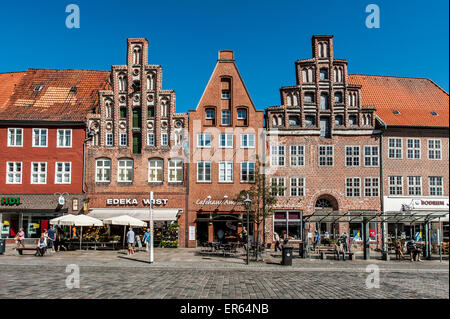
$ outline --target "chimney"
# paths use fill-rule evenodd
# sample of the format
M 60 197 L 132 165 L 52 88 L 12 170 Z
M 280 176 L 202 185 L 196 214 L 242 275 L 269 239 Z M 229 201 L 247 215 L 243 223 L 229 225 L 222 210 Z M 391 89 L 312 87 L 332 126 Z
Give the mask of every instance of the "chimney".
M 223 61 L 227 62 L 230 61 L 234 61 L 234 52 L 231 50 L 220 50 L 219 53 L 218 59 L 219 61 Z

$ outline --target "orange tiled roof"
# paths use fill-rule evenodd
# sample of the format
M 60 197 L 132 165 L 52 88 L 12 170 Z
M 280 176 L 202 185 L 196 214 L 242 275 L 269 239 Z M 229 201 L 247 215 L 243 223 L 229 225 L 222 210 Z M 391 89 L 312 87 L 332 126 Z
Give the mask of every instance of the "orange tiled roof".
M 20 81 L 25 72 L 12 72 L 10 73 L 0 73 L 0 109 L 5 106 L 8 101 L 14 90 L 15 85 Z
M 362 85 L 362 106 L 375 106 L 377 115 L 381 118 L 384 123 L 391 126 L 420 126 L 443 127 L 449 127 L 449 94 L 431 80 L 423 78 L 412 78 L 385 76 L 363 75 L 353 74 L 349 76 L 349 84 Z M 395 115 L 392 111 L 398 110 L 401 114 Z M 437 112 L 438 116 L 431 115 L 431 112 Z
M 24 74 L 5 106 L 0 111 L 0 120 L 29 120 L 52 121 L 84 121 L 86 115 L 92 107 L 98 105 L 98 90 L 109 89 L 109 71 L 80 70 L 46 69 L 28 69 Z M 39 91 L 35 91 L 34 88 L 39 85 L 43 88 Z M 76 87 L 76 91 L 71 91 L 71 87 Z

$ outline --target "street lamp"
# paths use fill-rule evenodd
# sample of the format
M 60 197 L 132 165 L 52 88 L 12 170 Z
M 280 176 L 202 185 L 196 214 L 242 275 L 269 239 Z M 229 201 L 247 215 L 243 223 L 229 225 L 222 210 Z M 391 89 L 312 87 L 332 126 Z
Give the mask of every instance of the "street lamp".
M 249 248 L 250 250 L 249 243 L 249 223 L 250 205 L 252 204 L 252 200 L 249 198 L 249 194 L 247 192 L 247 197 L 244 201 L 247 212 L 247 250 L 246 263 L 248 266 L 249 262 Z

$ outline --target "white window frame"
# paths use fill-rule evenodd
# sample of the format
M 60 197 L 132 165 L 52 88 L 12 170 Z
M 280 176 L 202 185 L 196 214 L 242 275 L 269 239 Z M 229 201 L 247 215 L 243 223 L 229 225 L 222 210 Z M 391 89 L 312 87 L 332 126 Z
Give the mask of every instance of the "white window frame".
M 441 139 L 428 139 L 427 141 L 428 155 L 428 159 L 431 160 L 442 160 L 442 143 Z M 439 148 L 436 148 L 436 142 L 439 141 Z M 431 149 L 430 146 L 430 142 L 433 142 L 433 146 Z M 434 158 L 431 158 L 430 156 L 431 152 L 433 154 Z M 439 154 L 439 156 L 437 159 L 436 154 Z
M 290 180 L 290 196 L 293 197 L 304 197 L 305 195 L 306 190 L 305 181 L 305 177 L 290 177 L 289 182 Z M 293 185 L 293 180 L 295 183 L 295 185 Z M 294 190 L 297 193 L 295 194 L 294 195 Z M 300 183 L 298 182 L 301 182 L 301 185 L 299 185 Z
M 197 136 L 197 148 L 211 148 L 212 138 L 211 133 L 198 133 Z M 209 145 L 206 145 L 207 140 L 206 137 L 209 137 L 209 141 Z
M 247 133 L 245 134 L 241 134 L 240 137 L 240 143 L 241 148 L 255 148 L 256 141 L 256 137 L 255 134 L 251 133 Z M 244 144 L 244 136 L 246 137 L 247 143 Z
M 215 109 L 213 108 L 206 108 L 205 113 L 205 119 L 208 120 L 214 120 L 215 118 Z M 214 116 L 210 117 L 208 115 L 208 111 L 212 111 L 213 115 Z
M 361 157 L 360 146 L 350 145 L 346 146 L 345 147 L 345 166 L 348 167 L 360 167 L 361 165 Z M 351 154 L 349 155 L 347 154 L 347 150 L 349 149 L 351 150 Z M 349 166 L 348 159 L 352 160 Z M 355 155 L 355 150 L 357 150 L 358 155 Z M 355 160 L 357 160 L 357 164 L 355 164 Z
M 169 144 L 169 138 L 168 133 L 162 133 L 161 136 L 161 146 L 168 146 Z
M 270 191 L 272 196 L 278 197 L 282 197 L 286 196 L 286 188 L 285 177 L 271 177 L 270 179 L 270 183 L 271 189 Z M 278 188 L 275 194 L 273 191 L 274 186 L 279 187 L 283 187 L 283 189 Z
M 403 157 L 403 139 L 401 138 L 388 138 L 388 158 L 391 159 L 402 159 Z M 394 146 L 391 146 L 391 140 L 394 140 Z M 394 153 L 394 155 L 392 158 L 391 153 L 391 149 Z M 398 141 L 400 141 L 400 146 L 398 146 Z M 397 154 L 398 156 L 398 150 L 400 155 L 398 158 Z
M 218 164 L 218 169 L 219 183 L 233 183 L 233 176 L 234 172 L 233 167 L 233 162 L 231 161 L 219 161 Z M 222 171 L 223 169 L 223 173 L 222 175 Z
M 359 177 L 349 177 L 345 178 L 345 197 L 361 197 L 361 178 Z M 358 191 L 358 195 L 355 194 L 356 190 Z M 351 190 L 351 194 L 349 196 L 349 190 Z M 359 185 L 354 185 L 357 183 L 355 183 L 357 180 L 358 184 Z M 349 182 L 350 180 L 351 184 L 349 186 Z
M 30 184 L 47 184 L 47 162 L 31 162 L 30 177 Z M 33 171 L 33 168 L 34 164 L 38 164 L 38 171 L 36 172 Z M 43 173 L 45 174 L 43 183 L 40 180 L 40 176 L 38 175 L 42 174 Z M 33 176 L 36 175 L 37 173 L 37 182 L 33 182 Z M 42 165 L 43 163 L 44 170 L 43 172 L 41 171 Z
M 219 148 L 233 148 L 233 134 L 231 133 L 221 133 L 219 136 Z M 223 140 L 225 143 L 226 144 L 222 144 Z M 230 144 L 228 143 L 231 142 Z
M 251 183 L 255 182 L 256 167 L 256 163 L 254 162 L 241 162 L 240 168 L 240 182 L 243 183 Z M 243 176 L 244 167 L 246 168 L 247 174 L 247 179 L 244 179 Z M 252 164 L 253 166 L 253 168 L 252 173 L 250 169 L 250 168 Z M 250 178 L 250 176 L 253 176 L 253 178 Z
M 334 167 L 334 145 L 318 145 L 318 166 L 321 167 Z M 320 161 L 321 156 L 325 158 L 325 164 L 322 165 Z M 322 146 L 323 147 L 325 148 L 325 154 L 323 155 L 320 154 Z M 328 159 L 331 158 L 332 163 L 330 166 L 328 163 Z M 331 155 L 328 154 L 328 151 L 331 147 Z
M 105 136 L 105 145 L 109 147 L 112 147 L 114 144 L 114 138 L 113 133 L 106 133 Z M 109 139 L 108 141 L 109 136 L 111 139 L 110 138 L 111 142 L 112 143 L 108 143 Z
M 23 147 L 23 138 L 24 132 L 23 128 L 8 128 L 7 141 L 7 146 L 10 147 Z M 17 136 L 17 132 L 19 131 L 21 132 L 20 136 L 21 135 L 20 145 L 18 145 L 16 144 Z M 11 130 L 14 130 L 14 143 L 12 144 L 10 143 L 11 135 L 12 134 Z
M 183 160 L 181 159 L 173 158 L 175 159 L 170 159 L 168 162 L 168 182 L 177 183 L 183 182 Z M 181 175 L 180 173 L 181 178 L 177 180 L 177 177 L 180 170 L 181 171 Z M 171 178 L 171 173 L 173 177 L 175 178 Z M 181 164 L 180 166 L 177 164 Z
M 33 128 L 32 131 L 32 147 L 48 147 L 48 129 L 44 128 Z M 41 138 L 43 130 L 45 133 L 45 145 L 35 145 L 37 144 L 35 142 L 36 134 L 35 130 L 38 130 L 38 138 L 39 144 L 41 143 Z
M 57 129 L 57 148 L 71 148 L 72 146 L 72 142 L 73 134 L 72 129 Z M 60 141 L 61 131 L 63 131 L 63 139 L 64 143 L 62 144 L 65 144 L 67 132 L 70 132 L 70 145 L 60 145 Z
M 378 177 L 365 177 L 364 180 L 364 197 L 379 197 L 380 191 L 380 181 Z M 375 187 L 374 185 L 374 181 L 376 181 L 377 185 Z M 367 181 L 370 181 L 370 185 L 367 184 Z M 370 194 L 367 193 L 367 190 L 369 190 Z M 376 191 L 376 194 L 373 192 Z
M 421 159 L 421 140 L 416 138 L 408 138 L 406 142 L 406 155 L 407 159 Z M 418 147 L 416 147 L 416 143 L 417 141 L 419 142 Z M 410 147 L 410 141 L 412 141 L 412 147 Z M 418 157 L 416 157 L 416 152 L 418 152 Z M 412 153 L 412 157 L 410 157 L 410 152 Z
M 408 176 L 406 177 L 407 181 L 407 195 L 410 196 L 422 196 L 422 177 L 420 176 Z M 410 190 L 413 189 L 413 191 L 411 194 Z M 419 194 L 417 194 L 417 190 L 419 190 Z M 413 183 L 410 183 L 412 179 Z M 419 181 L 419 183 L 416 182 Z
M 71 162 L 55 162 L 55 184 L 71 184 L 71 180 L 72 164 Z M 65 170 L 65 168 L 68 163 L 70 169 L 68 172 L 69 176 L 69 180 L 68 182 L 64 182 L 64 175 L 68 173 Z M 63 171 L 62 172 L 58 172 L 58 164 L 62 164 Z M 58 174 L 61 174 L 61 182 L 58 182 L 57 180 Z
M 123 159 L 119 159 L 117 163 L 117 182 L 125 183 L 126 182 L 133 182 L 133 177 L 134 163 L 133 159 L 129 159 L 121 158 Z M 131 173 L 128 179 L 122 180 L 120 180 L 120 171 L 121 169 L 125 170 L 129 170 L 130 168 L 127 166 L 128 162 L 131 162 Z M 126 166 L 122 167 L 120 165 L 121 162 L 125 162 Z M 124 174 L 125 179 L 126 177 L 126 175 L 128 174 Z
M 148 133 L 147 136 L 147 146 L 155 146 L 155 134 L 153 133 Z
M 201 162 L 197 162 L 197 182 L 202 183 L 210 183 L 212 179 L 212 170 L 211 161 L 199 161 Z M 207 176 L 206 171 L 206 164 L 208 164 L 209 175 L 209 179 L 207 181 L 206 176 Z M 200 173 L 200 166 L 204 166 L 202 167 L 203 171 L 203 173 L 201 176 Z
M 247 119 L 247 109 L 242 108 L 238 108 L 240 109 L 237 109 L 237 119 L 239 120 L 243 120 Z M 239 114 L 240 111 L 243 112 L 241 111 L 245 112 L 245 116 L 244 117 L 240 117 Z
M 119 146 L 125 147 L 128 146 L 128 134 L 126 133 L 120 133 L 119 136 Z M 125 140 L 126 144 L 123 144 L 122 141 L 123 141 L 122 137 L 125 137 Z
M 97 182 L 110 182 L 111 180 L 111 166 L 112 162 L 110 159 L 106 158 L 98 158 L 100 159 L 96 159 L 96 163 L 95 180 Z M 104 179 L 104 174 L 106 169 L 110 170 L 109 171 L 107 179 Z M 100 169 L 102 178 L 100 179 L 98 179 L 98 172 Z M 105 165 L 105 161 L 109 161 L 109 166 Z M 102 163 L 99 167 L 99 161 L 103 162 Z
M 229 90 L 221 90 L 221 99 L 229 100 L 231 97 L 231 91 Z
M 429 176 L 428 180 L 429 188 L 429 195 L 432 196 L 443 196 L 444 194 L 444 181 L 442 176 Z M 432 194 L 432 190 L 433 188 L 437 189 L 434 191 L 440 190 L 440 194 Z M 436 181 L 433 186 L 431 182 L 434 177 L 436 180 Z M 440 185 L 438 185 L 436 184 L 437 180 L 440 180 Z
M 8 161 L 7 163 L 6 161 L 6 184 L 22 184 L 23 164 L 23 162 Z M 12 174 L 13 180 L 12 182 L 9 182 L 8 174 Z M 13 166 L 13 171 L 9 171 L 9 167 L 12 162 Z M 20 172 L 17 171 L 17 164 L 20 164 Z M 17 174 L 19 174 L 19 180 L 17 183 L 16 180 Z
M 297 167 L 304 167 L 305 165 L 305 146 L 303 145 L 290 145 L 289 150 L 290 152 L 289 157 L 290 155 L 290 166 Z M 301 162 L 300 164 L 298 163 Z
M 364 155 L 363 153 L 364 159 L 364 167 L 379 167 L 379 146 L 377 145 L 365 145 L 364 148 Z M 368 155 L 366 154 L 366 150 L 367 148 L 370 149 L 370 154 Z M 377 154 L 376 155 L 372 154 L 374 153 L 373 150 L 375 149 L 377 150 Z M 366 161 L 367 158 L 369 158 L 369 160 L 370 164 L 368 165 Z M 373 164 L 374 160 L 375 158 L 376 160 L 376 165 Z
M 270 164 L 272 166 L 277 166 L 284 167 L 286 163 L 285 159 L 286 155 L 285 149 L 285 145 L 271 145 L 270 151 L 271 149 Z M 282 164 L 279 163 L 283 162 L 282 163 Z
M 149 158 L 148 161 L 148 182 L 151 183 L 162 183 L 164 178 L 164 160 L 160 158 Z M 153 181 L 151 178 L 152 173 L 154 173 L 155 178 Z M 151 165 L 152 162 L 156 163 L 154 164 L 156 165 Z M 160 180 L 159 181 L 158 176 L 160 176 Z
M 388 177 L 389 196 L 402 196 L 404 191 L 403 188 L 403 176 L 393 175 L 389 176 Z M 396 189 L 394 193 L 392 193 L 392 188 Z M 391 184 L 392 180 L 391 178 L 394 178 L 394 185 L 392 182 Z M 400 183 L 397 182 L 400 181 Z M 399 192 L 400 189 L 400 194 Z
M 231 124 L 231 111 L 229 110 L 222 110 L 221 113 L 221 125 L 224 126 L 230 126 Z M 228 117 L 228 123 L 224 123 L 224 119 L 227 118 Z M 224 116 L 224 114 L 225 114 L 228 113 L 228 116 L 227 117 Z

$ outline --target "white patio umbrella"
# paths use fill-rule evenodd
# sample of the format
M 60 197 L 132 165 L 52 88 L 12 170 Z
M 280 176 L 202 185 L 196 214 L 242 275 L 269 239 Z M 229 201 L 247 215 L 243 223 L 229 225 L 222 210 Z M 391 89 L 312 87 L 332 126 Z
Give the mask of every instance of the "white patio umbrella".
M 147 226 L 147 223 L 139 219 L 132 217 L 128 215 L 120 215 L 122 216 L 118 216 L 105 219 L 103 221 L 104 224 L 117 225 L 123 225 L 124 227 L 124 231 L 123 244 L 125 247 L 125 240 L 126 226 L 139 227 L 143 227 Z
M 80 250 L 81 248 L 81 243 L 83 227 L 86 226 L 103 226 L 103 224 L 101 220 L 85 215 L 75 215 L 70 214 L 50 220 L 50 224 L 54 224 L 56 223 L 61 225 L 72 226 L 77 226 L 81 227 L 80 244 Z

